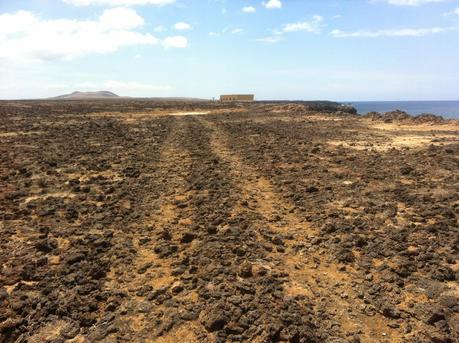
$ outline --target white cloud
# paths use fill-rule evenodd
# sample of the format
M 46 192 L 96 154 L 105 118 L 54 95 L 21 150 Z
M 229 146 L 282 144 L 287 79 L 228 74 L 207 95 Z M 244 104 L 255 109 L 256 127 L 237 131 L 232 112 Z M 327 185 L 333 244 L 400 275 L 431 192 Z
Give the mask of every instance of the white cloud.
M 263 2 L 262 4 L 265 8 L 272 9 L 280 9 L 282 6 L 282 2 L 279 0 L 270 0 L 267 2 Z
M 302 31 L 309 33 L 316 33 L 320 32 L 324 18 L 318 15 L 314 15 L 310 21 L 306 21 L 286 24 L 280 29 L 276 29 L 272 30 L 272 36 L 263 37 L 256 40 L 260 42 L 272 44 L 282 42 L 285 38 L 285 34 Z
M 208 33 L 209 36 L 215 38 L 215 37 L 219 37 L 223 35 L 230 34 L 240 34 L 244 33 L 245 30 L 244 29 L 240 27 L 230 26 L 226 26 L 220 31 L 212 31 Z
M 256 8 L 252 6 L 247 6 L 242 8 L 242 12 L 247 13 L 254 13 L 256 12 Z
M 175 24 L 174 27 L 177 30 L 189 30 L 193 27 L 189 24 L 184 22 L 179 22 Z
M 49 20 L 43 19 L 28 11 L 19 11 L 13 14 L 8 13 L 0 15 L 0 58 L 17 61 L 26 60 L 70 59 L 94 53 L 111 53 L 128 46 L 161 44 L 168 47 L 174 46 L 168 38 L 162 41 L 148 33 L 142 33 L 136 30 L 144 25 L 144 19 L 133 10 L 128 8 L 113 8 L 105 10 L 96 20 L 55 19 Z M 182 47 L 183 43 L 177 46 Z
M 449 12 L 444 13 L 443 16 L 448 17 L 448 16 L 452 16 L 459 15 L 459 7 L 456 8 Z
M 116 7 L 117 6 L 123 6 L 144 5 L 155 5 L 160 6 L 175 3 L 175 0 L 62 0 L 66 3 L 76 6 L 104 5 Z
M 158 26 L 157 26 L 152 30 L 155 32 L 163 32 L 168 30 L 164 27 L 165 26 L 160 25 Z
M 186 48 L 188 45 L 188 41 L 186 37 L 180 36 L 172 36 L 164 39 L 161 43 L 164 48 Z
M 126 8 L 120 7 L 121 8 L 116 8 L 105 10 L 99 18 L 99 25 L 103 28 L 119 30 L 126 29 L 133 29 L 144 25 L 144 19 L 137 14 L 134 10 Z
M 361 31 L 347 32 L 340 30 L 334 30 L 330 32 L 330 35 L 337 38 L 367 38 L 390 37 L 418 37 L 450 31 L 457 29 L 452 27 L 434 27 L 430 28 L 421 28 L 415 29 L 411 28 L 399 29 L 390 29 L 370 31 Z
M 7 36 L 17 34 L 22 34 L 28 31 L 32 25 L 36 24 L 37 19 L 31 12 L 20 10 L 13 14 L 7 13 L 0 15 L 0 40 L 4 40 Z
M 277 35 L 279 36 L 270 36 L 257 39 L 257 41 L 261 42 L 266 43 L 272 44 L 280 42 L 284 40 L 284 38 L 285 37 Z
M 303 31 L 311 33 L 317 32 L 320 30 L 321 24 L 323 21 L 323 17 L 317 15 L 313 17 L 311 21 L 306 21 L 294 23 L 285 24 L 282 30 L 284 32 L 292 32 Z
M 428 3 L 436 3 L 443 2 L 446 0 L 381 0 L 387 3 L 392 5 L 403 6 L 417 6 Z

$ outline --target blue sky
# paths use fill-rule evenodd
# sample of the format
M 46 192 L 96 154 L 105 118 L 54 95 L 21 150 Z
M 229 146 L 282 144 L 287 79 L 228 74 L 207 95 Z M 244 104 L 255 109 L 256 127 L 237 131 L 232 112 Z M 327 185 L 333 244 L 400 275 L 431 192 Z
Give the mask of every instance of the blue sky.
M 48 97 L 73 91 L 111 90 L 120 95 L 137 96 L 183 96 L 211 98 L 223 93 L 255 92 L 257 99 L 325 99 L 341 101 L 352 100 L 459 100 L 459 0 L 247 0 L 0 0 L 0 99 Z

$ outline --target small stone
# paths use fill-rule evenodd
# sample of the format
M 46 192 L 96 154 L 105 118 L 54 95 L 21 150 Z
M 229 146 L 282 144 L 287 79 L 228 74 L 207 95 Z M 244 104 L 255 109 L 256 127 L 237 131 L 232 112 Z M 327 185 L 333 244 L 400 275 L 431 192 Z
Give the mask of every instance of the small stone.
M 395 308 L 388 305 L 387 305 L 382 308 L 382 314 L 386 317 L 396 319 L 400 318 L 400 311 Z
M 118 328 L 113 324 L 109 326 L 108 325 L 107 332 L 109 334 L 114 333 L 118 331 Z
M 80 326 L 75 322 L 71 322 L 67 323 L 61 328 L 60 333 L 61 336 L 67 339 L 71 339 L 75 337 L 79 332 L 80 330 Z
M 1 287 L 0 288 L 0 301 L 1 301 L 5 300 L 9 298 L 9 295 L 6 289 L 7 288 Z
M 280 246 L 285 244 L 284 243 L 281 237 L 279 236 L 273 236 L 271 240 L 273 244 Z
M 138 311 L 142 313 L 147 313 L 151 311 L 152 306 L 149 302 L 145 301 L 139 303 L 138 307 Z
M 151 263 L 147 263 L 143 265 L 139 268 L 138 267 L 137 273 L 140 274 L 144 274 L 147 270 L 153 266 L 153 263 L 149 262 Z
M 252 277 L 253 275 L 252 269 L 252 265 L 249 263 L 243 263 L 240 268 L 239 273 L 240 276 L 244 278 Z
M 182 283 L 180 282 L 176 282 L 172 285 L 171 290 L 171 292 L 176 295 L 177 294 L 183 291 L 184 288 Z
M 85 259 L 85 255 L 84 255 L 80 253 L 74 253 L 69 255 L 66 260 L 67 264 L 71 265 L 72 264 L 79 262 Z
M 187 268 L 185 265 L 179 265 L 178 267 L 172 270 L 171 274 L 172 276 L 176 276 L 184 274 Z
M 313 186 L 309 186 L 307 187 L 306 187 L 305 191 L 308 193 L 315 193 L 319 191 L 319 189 L 317 187 Z
M 204 323 L 205 328 L 210 332 L 218 331 L 224 328 L 229 319 L 225 316 L 223 312 L 217 311 L 211 311 L 213 312 L 209 313 L 205 316 Z
M 207 228 L 207 233 L 209 234 L 213 234 L 217 233 L 218 229 L 217 231 L 217 227 L 213 226 L 211 226 Z
M 105 311 L 110 312 L 112 312 L 116 310 L 117 306 L 118 305 L 113 302 L 112 302 L 110 303 L 106 306 Z
M 196 235 L 195 234 L 190 232 L 185 232 L 182 237 L 180 242 L 183 243 L 189 243 L 193 241 L 196 237 Z

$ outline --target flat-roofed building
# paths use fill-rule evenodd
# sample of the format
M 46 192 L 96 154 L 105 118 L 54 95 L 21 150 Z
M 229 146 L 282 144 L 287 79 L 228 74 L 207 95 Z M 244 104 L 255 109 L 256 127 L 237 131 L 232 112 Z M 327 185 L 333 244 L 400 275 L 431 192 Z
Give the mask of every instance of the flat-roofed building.
M 224 102 L 235 101 L 242 101 L 249 102 L 254 101 L 254 95 L 252 94 L 233 94 L 231 95 L 221 95 L 220 97 L 220 101 Z

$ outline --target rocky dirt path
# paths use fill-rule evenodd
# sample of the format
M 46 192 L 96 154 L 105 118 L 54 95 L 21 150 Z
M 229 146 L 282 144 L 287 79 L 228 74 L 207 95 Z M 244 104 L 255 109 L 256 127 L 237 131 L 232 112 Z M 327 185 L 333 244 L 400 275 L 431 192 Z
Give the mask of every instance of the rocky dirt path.
M 231 178 L 239 185 L 242 197 L 246 200 L 245 206 L 260 217 L 257 228 L 261 240 L 277 243 L 277 248 L 270 253 L 274 260 L 271 264 L 288 275 L 288 280 L 284 285 L 284 292 L 289 296 L 305 296 L 313 300 L 314 310 L 316 314 L 315 324 L 328 335 L 327 339 L 359 339 L 363 342 L 374 342 L 376 336 L 381 341 L 396 342 L 401 340 L 400 335 L 388 326 L 390 321 L 378 314 L 372 317 L 367 316 L 357 309 L 365 307 L 364 301 L 356 300 L 352 274 L 356 272 L 350 268 L 346 270 L 338 263 L 333 255 L 326 255 L 322 252 L 314 251 L 311 241 L 319 236 L 320 232 L 295 214 L 295 208 L 292 204 L 285 201 L 283 196 L 277 193 L 275 189 L 268 179 L 260 175 L 246 164 L 234 149 L 224 132 L 214 123 L 201 117 L 200 122 L 211 131 L 211 144 L 214 151 L 231 166 Z
M 186 178 L 191 164 L 190 157 L 182 146 L 185 132 L 183 121 L 173 119 L 169 136 L 162 146 L 158 163 L 153 166 L 149 175 L 151 183 L 150 187 L 154 188 L 155 192 L 151 194 L 146 192 L 142 200 L 144 216 L 130 225 L 130 234 L 120 234 L 116 238 L 120 244 L 128 244 L 134 256 L 130 264 L 121 263 L 112 269 L 108 275 L 107 287 L 113 291 L 120 291 L 127 295 L 120 307 L 117 324 L 124 333 L 124 339 L 142 339 L 146 341 L 157 341 L 158 337 L 169 331 L 179 319 L 180 313 L 182 316 L 190 315 L 188 311 L 192 311 L 192 307 L 186 305 L 197 296 L 193 290 L 184 290 L 177 277 L 182 271 L 176 268 L 180 256 L 176 256 L 179 245 L 188 239 L 184 231 L 190 222 L 190 212 L 185 205 L 187 190 Z M 187 332 L 180 338 L 188 341 L 192 340 L 193 332 Z M 169 340 L 174 341 L 173 334 Z
M 113 250 L 119 253 L 105 279 L 105 289 L 114 296 L 101 307 L 112 314 L 109 325 L 100 324 L 86 336 L 95 341 L 115 339 L 125 341 L 142 340 L 146 342 L 265 341 L 315 341 L 324 334 L 317 332 L 310 314 L 308 298 L 301 295 L 285 295 L 283 289 L 287 274 L 280 268 L 277 255 L 285 243 L 268 228 L 260 229 L 267 221 L 259 212 L 248 209 L 246 195 L 230 170 L 234 165 L 223 159 L 212 144 L 211 136 L 212 130 L 192 117 L 178 117 L 168 121 L 169 133 L 160 150 L 159 157 L 152 160 L 141 159 L 144 192 L 139 192 L 139 199 L 124 200 L 121 205 L 139 215 L 122 230 L 115 230 L 112 240 Z
M 307 299 L 295 299 L 283 296 L 282 287 L 286 274 L 276 268 L 269 267 L 269 263 L 272 258 L 268 255 L 276 246 L 271 242 L 267 244 L 261 241 L 255 228 L 255 222 L 259 220 L 259 216 L 243 209 L 246 202 L 240 191 L 240 185 L 233 179 L 230 171 L 231 165 L 215 152 L 211 144 L 210 130 L 193 117 L 183 118 L 187 129 L 185 147 L 191 156 L 192 164 L 187 178 L 190 190 L 185 203 L 192 208 L 193 215 L 187 240 L 192 240 L 189 249 L 183 250 L 183 272 L 181 279 L 185 289 L 195 286 L 198 296 L 194 304 L 198 316 L 197 320 L 187 325 L 195 327 L 196 341 L 245 341 L 294 340 L 302 341 L 316 339 L 317 335 L 310 320 Z

